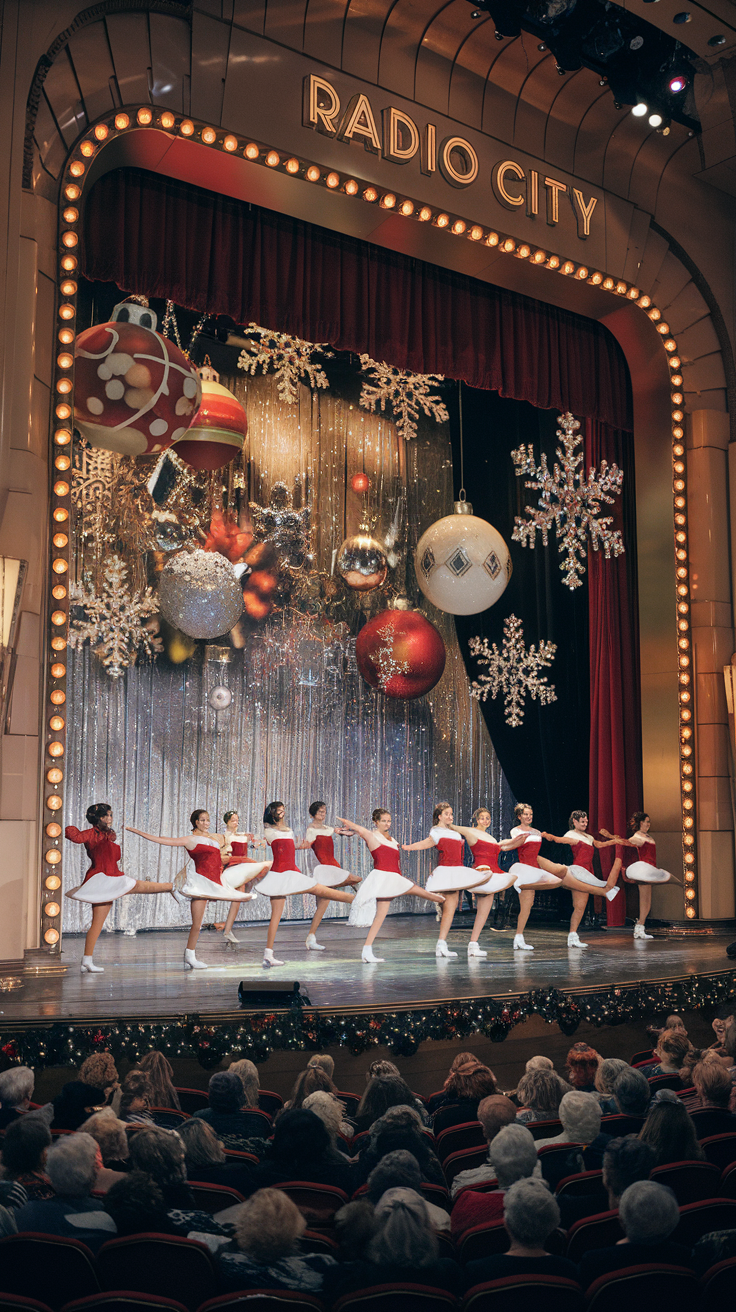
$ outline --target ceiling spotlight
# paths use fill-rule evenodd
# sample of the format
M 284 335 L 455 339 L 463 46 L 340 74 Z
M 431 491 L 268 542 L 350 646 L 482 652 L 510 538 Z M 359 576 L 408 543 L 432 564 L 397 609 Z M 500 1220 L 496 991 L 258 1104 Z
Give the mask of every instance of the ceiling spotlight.
M 684 91 L 687 85 L 687 78 L 685 74 L 681 73 L 677 73 L 671 77 L 668 84 L 670 93 L 674 94 L 678 94 Z
M 648 107 L 644 101 L 638 101 L 632 108 L 631 112 L 634 117 L 642 117 L 648 112 Z
M 500 41 L 504 41 L 504 34 L 500 32 L 497 28 L 494 32 L 494 36 L 496 40 Z
M 715 47 L 723 45 L 726 43 L 726 39 L 724 35 L 720 34 L 711 37 L 708 41 L 708 46 Z
M 538 51 L 542 52 L 546 52 L 547 47 L 545 43 L 539 43 L 537 49 L 538 47 Z
M 481 11 L 475 9 L 471 14 L 471 20 L 475 20 L 479 19 L 482 15 Z
M 599 80 L 599 86 L 603 87 L 607 85 L 607 78 L 604 77 Z
M 659 113 L 655 111 L 649 115 L 648 122 L 652 128 L 659 128 L 663 122 L 663 116 Z
M 690 11 L 681 11 L 674 16 L 673 21 L 676 24 L 684 24 L 690 22 L 692 17 Z
M 633 51 L 641 49 L 644 44 L 644 39 L 640 34 L 632 38 L 629 44 L 629 48 Z

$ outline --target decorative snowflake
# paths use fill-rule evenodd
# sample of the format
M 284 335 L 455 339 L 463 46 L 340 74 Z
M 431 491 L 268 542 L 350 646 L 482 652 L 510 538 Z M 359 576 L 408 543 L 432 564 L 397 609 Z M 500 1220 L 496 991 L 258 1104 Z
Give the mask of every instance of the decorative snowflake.
M 377 668 L 378 687 L 385 693 L 390 682 L 395 676 L 410 674 L 411 670 L 411 662 L 397 659 L 394 648 L 395 633 L 388 625 L 376 631 L 381 641 L 373 656 L 373 661 Z
M 484 702 L 488 695 L 495 699 L 500 689 L 504 694 L 504 718 L 510 726 L 517 727 L 522 724 L 524 713 L 524 702 L 527 695 L 545 705 L 557 700 L 554 685 L 549 685 L 546 676 L 539 676 L 539 669 L 551 666 L 557 649 L 555 643 L 540 641 L 538 652 L 534 644 L 527 650 L 524 643 L 522 621 L 512 614 L 504 622 L 504 637 L 500 653 L 495 641 L 490 647 L 486 638 L 472 638 L 469 642 L 470 653 L 489 669 L 471 684 L 471 697 Z
M 548 533 L 553 527 L 558 538 L 558 550 L 565 557 L 559 568 L 566 572 L 563 581 L 571 590 L 582 585 L 588 541 L 596 552 L 602 545 L 607 559 L 621 555 L 625 549 L 620 531 L 611 529 L 612 516 L 599 517 L 601 502 L 612 505 L 623 484 L 623 470 L 602 460 L 599 475 L 591 465 L 586 478 L 580 467 L 584 459 L 583 453 L 574 451 L 584 440 L 576 435 L 581 423 L 569 412 L 561 416 L 557 436 L 563 446 L 556 449 L 561 466 L 556 462 L 550 474 L 546 455 L 542 453 L 540 466 L 535 466 L 532 445 L 522 446 L 510 453 L 518 475 L 531 474 L 533 478 L 524 485 L 541 493 L 536 507 L 524 506 L 528 520 L 516 515 L 512 539 L 534 549 L 536 530 L 541 532 L 544 545 L 548 546 Z
M 158 603 L 151 589 L 136 593 L 128 584 L 128 569 L 121 557 L 112 554 L 103 568 L 101 592 L 97 593 L 77 588 L 72 591 L 71 604 L 85 608 L 86 616 L 84 620 L 72 619 L 70 629 L 70 645 L 80 648 L 88 639 L 110 678 L 120 678 L 128 666 L 135 664 L 140 646 L 151 656 L 162 650 L 161 643 L 145 622 L 158 612 Z
M 374 414 L 378 405 L 384 413 L 386 405 L 390 403 L 398 432 L 406 440 L 416 437 L 420 409 L 438 423 L 446 422 L 449 418 L 447 409 L 439 395 L 430 393 L 433 385 L 444 381 L 444 376 L 435 374 L 420 374 L 403 371 L 384 362 L 376 362 L 368 354 L 360 354 L 361 370 L 368 375 L 368 380 L 363 382 L 359 401 L 361 406 Z
M 238 367 L 254 377 L 259 367 L 264 375 L 272 368 L 276 376 L 279 399 L 289 405 L 298 401 L 298 386 L 300 379 L 307 376 L 312 389 L 328 389 L 329 381 L 321 365 L 313 358 L 317 354 L 330 359 L 333 354 L 325 344 L 314 344 L 289 335 L 268 330 L 251 323 L 248 327 L 248 335 L 254 338 L 241 352 L 237 362 Z

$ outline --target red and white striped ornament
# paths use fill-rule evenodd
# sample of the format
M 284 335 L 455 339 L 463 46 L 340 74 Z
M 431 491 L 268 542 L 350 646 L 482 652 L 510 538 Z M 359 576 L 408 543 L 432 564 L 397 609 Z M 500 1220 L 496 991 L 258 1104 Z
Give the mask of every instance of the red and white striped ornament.
M 242 451 L 247 430 L 247 420 L 244 408 L 231 391 L 220 384 L 219 375 L 208 363 L 199 369 L 202 389 L 202 401 L 199 409 L 186 433 L 173 446 L 179 456 L 194 469 L 201 471 L 212 471 L 223 467 Z

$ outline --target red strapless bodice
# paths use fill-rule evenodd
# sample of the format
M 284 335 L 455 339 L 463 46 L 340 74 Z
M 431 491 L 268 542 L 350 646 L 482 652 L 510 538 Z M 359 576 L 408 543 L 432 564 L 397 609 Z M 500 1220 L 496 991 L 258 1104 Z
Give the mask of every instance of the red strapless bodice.
M 400 858 L 399 849 L 388 845 L 382 842 L 379 846 L 371 851 L 372 858 L 374 867 L 379 870 L 388 871 L 395 873 L 401 873 L 400 868 Z
M 573 859 L 573 863 L 578 865 L 593 874 L 593 860 L 594 848 L 592 844 L 580 841 L 571 848 Z
M 515 850 L 516 855 L 515 857 L 516 861 L 529 866 L 537 867 L 537 858 L 539 854 L 541 842 L 541 835 L 538 833 L 530 832 L 522 846 Z M 512 836 L 516 838 L 517 834 L 512 830 Z
M 121 856 L 121 847 L 117 844 L 114 831 L 92 828 L 82 831 L 72 825 L 65 828 L 65 837 L 73 842 L 84 845 L 90 860 L 90 866 L 84 877 L 84 883 L 94 874 L 103 873 L 117 878 L 122 873 L 118 867 Z
M 272 849 L 273 855 L 273 862 L 270 873 L 284 873 L 296 870 L 295 857 L 295 842 L 293 836 L 284 836 L 282 837 L 269 837 L 267 840 Z
M 471 849 L 474 868 L 489 867 L 493 873 L 502 873 L 498 861 L 500 847 L 496 842 L 488 839 L 478 839 Z
M 649 840 L 638 848 L 638 853 L 633 859 L 647 862 L 656 868 L 657 863 L 656 852 L 656 842 Z
M 464 839 L 458 835 L 440 837 L 436 844 L 439 852 L 438 867 L 449 866 L 455 867 L 463 864 L 463 849 Z
M 331 835 L 323 834 L 317 834 L 312 844 L 312 849 L 319 863 L 330 866 L 339 867 L 339 863 L 335 856 L 333 839 Z
M 231 844 L 231 855 L 228 860 L 228 864 L 255 863 L 247 854 L 247 841 L 237 841 L 233 840 Z
M 220 884 L 222 867 L 221 852 L 219 846 L 202 843 L 199 843 L 187 853 L 194 863 L 197 874 L 215 883 Z

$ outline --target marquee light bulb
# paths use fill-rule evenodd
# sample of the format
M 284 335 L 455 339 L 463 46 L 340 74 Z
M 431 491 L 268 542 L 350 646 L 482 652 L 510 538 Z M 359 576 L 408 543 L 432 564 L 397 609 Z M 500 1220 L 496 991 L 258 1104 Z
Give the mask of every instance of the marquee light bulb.
M 642 117 L 647 113 L 648 107 L 645 102 L 639 100 L 632 108 L 631 112 L 634 117 Z

